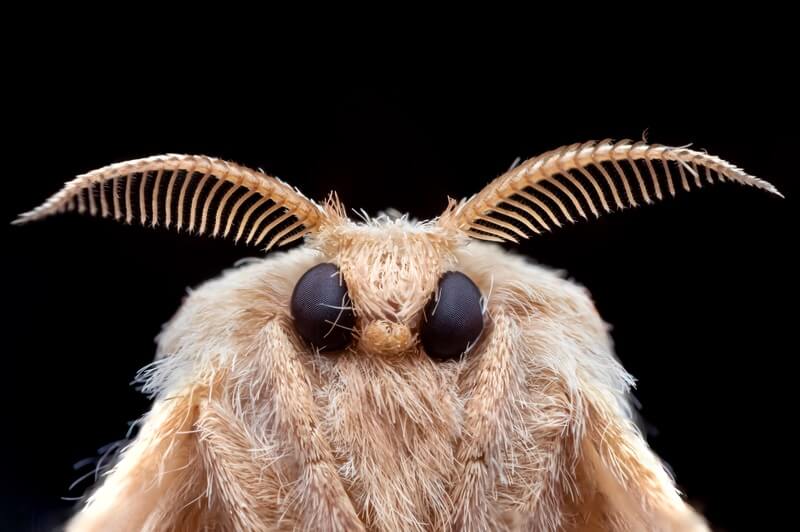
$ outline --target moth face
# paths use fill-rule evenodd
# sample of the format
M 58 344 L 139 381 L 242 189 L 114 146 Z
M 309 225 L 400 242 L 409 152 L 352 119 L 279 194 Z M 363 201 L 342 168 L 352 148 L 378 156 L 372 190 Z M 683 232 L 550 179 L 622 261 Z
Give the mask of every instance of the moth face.
M 308 345 L 322 352 L 354 351 L 373 356 L 398 357 L 419 349 L 435 360 L 456 360 L 474 345 L 483 330 L 484 299 L 481 290 L 470 277 L 459 269 L 460 265 L 454 253 L 463 242 L 454 235 L 429 225 L 383 218 L 369 226 L 350 224 L 322 233 L 316 243 L 322 252 L 321 262 L 312 266 L 298 279 L 291 296 L 291 312 L 294 328 Z

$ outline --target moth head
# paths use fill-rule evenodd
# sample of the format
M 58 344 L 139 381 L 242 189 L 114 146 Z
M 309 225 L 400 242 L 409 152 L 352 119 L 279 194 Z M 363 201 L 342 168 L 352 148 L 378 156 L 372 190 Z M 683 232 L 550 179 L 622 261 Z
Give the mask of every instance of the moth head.
M 685 147 L 669 147 L 638 142 L 605 140 L 561 147 L 533 158 L 499 176 L 473 197 L 459 202 L 451 201 L 440 217 L 417 223 L 405 217 L 384 215 L 353 221 L 333 194 L 324 204 L 316 203 L 291 186 L 260 171 L 211 157 L 170 154 L 118 163 L 77 176 L 42 205 L 20 216 L 17 223 L 39 219 L 58 212 L 72 211 L 124 221 L 231 238 L 270 249 L 307 237 L 309 246 L 317 250 L 320 261 L 297 279 L 288 305 L 300 336 L 319 351 L 338 351 L 356 346 L 370 352 L 392 357 L 421 347 L 435 359 L 456 359 L 477 343 L 483 329 L 488 286 L 480 286 L 465 269 L 464 252 L 472 239 L 500 242 L 516 242 L 582 219 L 660 199 L 719 181 L 732 181 L 778 193 L 772 185 L 715 156 Z
M 342 291 L 341 301 L 324 301 L 325 308 L 332 309 L 328 317 L 328 334 L 333 337 L 342 322 L 350 330 L 350 347 L 367 354 L 392 358 L 416 351 L 422 346 L 427 354 L 437 360 L 456 359 L 475 343 L 483 327 L 483 294 L 463 272 L 459 254 L 468 239 L 461 233 L 441 226 L 435 221 L 417 222 L 404 217 L 381 215 L 376 218 L 326 226 L 311 238 L 309 244 L 319 252 L 323 263 L 315 266 L 306 274 L 310 277 L 318 270 L 328 274 L 314 293 L 323 294 L 322 284 L 332 286 L 331 293 L 336 292 L 337 282 Z M 306 289 L 295 290 L 292 301 L 294 306 L 296 295 Z M 305 275 L 298 284 L 298 288 L 305 284 Z M 333 309 L 340 310 L 339 314 L 333 317 Z

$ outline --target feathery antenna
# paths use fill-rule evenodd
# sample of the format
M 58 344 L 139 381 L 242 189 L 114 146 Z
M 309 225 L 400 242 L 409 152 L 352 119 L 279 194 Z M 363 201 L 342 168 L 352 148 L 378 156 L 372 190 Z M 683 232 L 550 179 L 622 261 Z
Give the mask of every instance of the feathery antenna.
M 18 224 L 41 219 L 54 214 L 69 211 L 122 220 L 129 224 L 136 220 L 142 225 L 154 227 L 160 223 L 168 228 L 225 237 L 232 235 L 235 228 L 237 241 L 247 232 L 246 243 L 258 245 L 265 241 L 267 249 L 294 241 L 315 230 L 325 218 L 325 212 L 319 206 L 279 179 L 237 164 L 206 156 L 169 154 L 144 158 L 110 165 L 78 176 L 38 207 L 21 215 L 13 223 Z
M 730 181 L 763 189 L 780 196 L 780 192 L 768 182 L 752 176 L 721 158 L 684 147 L 671 147 L 624 140 L 615 143 L 609 140 L 565 146 L 530 159 L 508 171 L 494 180 L 479 193 L 445 212 L 438 223 L 455 226 L 475 238 L 499 242 L 508 241 L 515 242 L 580 218 L 597 217 L 603 212 L 637 206 L 641 200 L 647 204 L 663 199 L 666 193 L 674 197 L 678 186 L 686 191 L 721 181 Z

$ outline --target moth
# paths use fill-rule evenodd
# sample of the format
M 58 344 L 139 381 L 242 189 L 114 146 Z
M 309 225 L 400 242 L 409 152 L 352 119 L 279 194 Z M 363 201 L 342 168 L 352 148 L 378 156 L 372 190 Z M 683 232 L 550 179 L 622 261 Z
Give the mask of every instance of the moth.
M 276 177 L 212 157 L 170 154 L 117 163 L 76 177 L 42 205 L 20 216 L 21 223 L 68 211 L 240 240 L 269 250 L 305 238 L 304 245 L 232 269 L 194 290 L 158 337 L 157 359 L 138 374 L 138 381 L 155 399 L 137 434 L 67 526 L 67 530 L 328 530 L 332 531 L 511 530 L 706 530 L 704 519 L 683 500 L 672 479 L 637 428 L 628 396 L 633 380 L 615 357 L 608 330 L 584 288 L 501 247 L 571 223 L 726 180 L 780 194 L 772 185 L 715 156 L 688 148 L 606 140 L 562 147 L 532 158 L 496 178 L 472 198 L 450 202 L 438 218 L 422 222 L 387 214 L 352 221 L 334 194 L 319 205 Z

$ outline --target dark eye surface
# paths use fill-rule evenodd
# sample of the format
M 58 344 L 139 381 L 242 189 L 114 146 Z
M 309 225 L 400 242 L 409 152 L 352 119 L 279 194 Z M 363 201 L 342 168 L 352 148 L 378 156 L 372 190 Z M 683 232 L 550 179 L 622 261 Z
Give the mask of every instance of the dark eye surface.
M 323 352 L 345 348 L 351 341 L 351 330 L 355 323 L 355 317 L 345 283 L 336 265 L 329 263 L 323 263 L 309 269 L 298 281 L 293 291 L 291 299 L 291 311 L 296 330 L 308 343 Z
M 443 360 L 459 357 L 479 336 L 483 327 L 483 317 L 480 291 L 470 278 L 459 272 L 447 272 L 440 278 L 437 290 L 438 300 L 435 294 L 425 308 L 425 320 L 421 328 L 420 339 L 427 354 L 434 358 Z

